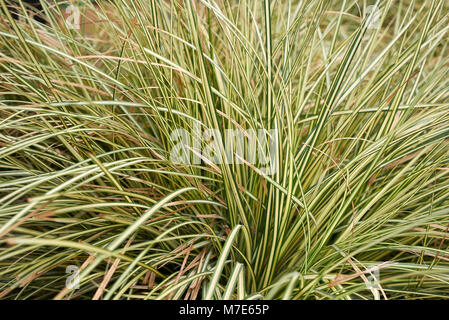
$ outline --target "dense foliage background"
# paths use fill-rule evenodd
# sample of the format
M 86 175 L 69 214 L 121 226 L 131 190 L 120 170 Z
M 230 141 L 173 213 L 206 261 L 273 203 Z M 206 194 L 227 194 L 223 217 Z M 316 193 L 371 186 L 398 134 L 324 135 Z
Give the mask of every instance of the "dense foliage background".
M 449 3 L 443 0 L 325 1 L 124 0 L 76 3 L 81 11 L 80 29 L 70 29 L 71 14 L 53 1 L 42 1 L 44 25 L 31 17 L 37 11 L 25 3 L 0 0 L 0 267 L 0 297 L 8 299 L 411 299 L 449 298 L 449 51 Z M 218 164 L 203 158 L 199 164 L 173 163 L 169 155 L 176 142 L 169 138 L 174 129 L 184 128 L 204 145 L 204 137 L 195 136 L 195 124 L 205 128 L 246 130 L 263 129 L 276 131 L 278 161 L 273 175 L 250 163 Z M 76 277 L 79 269 L 79 288 L 69 288 L 67 280 Z M 11 17 L 10 4 L 17 6 L 18 20 Z

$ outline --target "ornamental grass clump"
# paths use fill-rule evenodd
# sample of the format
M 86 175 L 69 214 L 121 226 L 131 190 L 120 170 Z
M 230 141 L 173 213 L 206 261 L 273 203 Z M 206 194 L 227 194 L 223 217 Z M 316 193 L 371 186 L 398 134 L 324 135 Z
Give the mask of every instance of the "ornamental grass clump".
M 426 299 L 449 298 L 449 3 L 443 0 L 325 1 L 116 0 L 107 2 L 73 1 L 62 7 L 60 1 L 42 1 L 40 11 L 21 1 L 0 0 L 0 297 L 4 299 Z M 226 132 L 234 133 L 229 141 Z

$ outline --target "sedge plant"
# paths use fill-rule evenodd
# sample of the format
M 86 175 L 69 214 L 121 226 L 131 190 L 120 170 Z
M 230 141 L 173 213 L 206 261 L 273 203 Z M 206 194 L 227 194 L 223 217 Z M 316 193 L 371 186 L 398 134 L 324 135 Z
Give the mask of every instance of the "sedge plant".
M 6 299 L 445 299 L 449 297 L 449 2 L 442 0 L 305 1 L 293 0 L 164 0 L 66 1 L 79 7 L 80 22 L 75 29 L 60 1 L 43 1 L 40 12 L 22 1 L 0 0 L 0 297 Z M 231 147 L 231 161 L 226 161 L 224 134 L 229 129 L 244 133 L 261 129 L 271 133 L 273 161 L 269 172 L 247 159 L 255 151 L 245 147 L 240 155 Z M 179 141 L 173 140 L 173 132 L 180 129 L 201 149 L 211 143 L 204 130 L 213 129 L 222 134 L 212 137 L 217 146 L 214 162 L 189 145 L 184 150 L 193 161 L 173 162 L 172 152 Z M 38 22 L 32 15 L 40 15 L 47 23 Z M 11 6 L 16 6 L 17 18 L 12 17 Z

